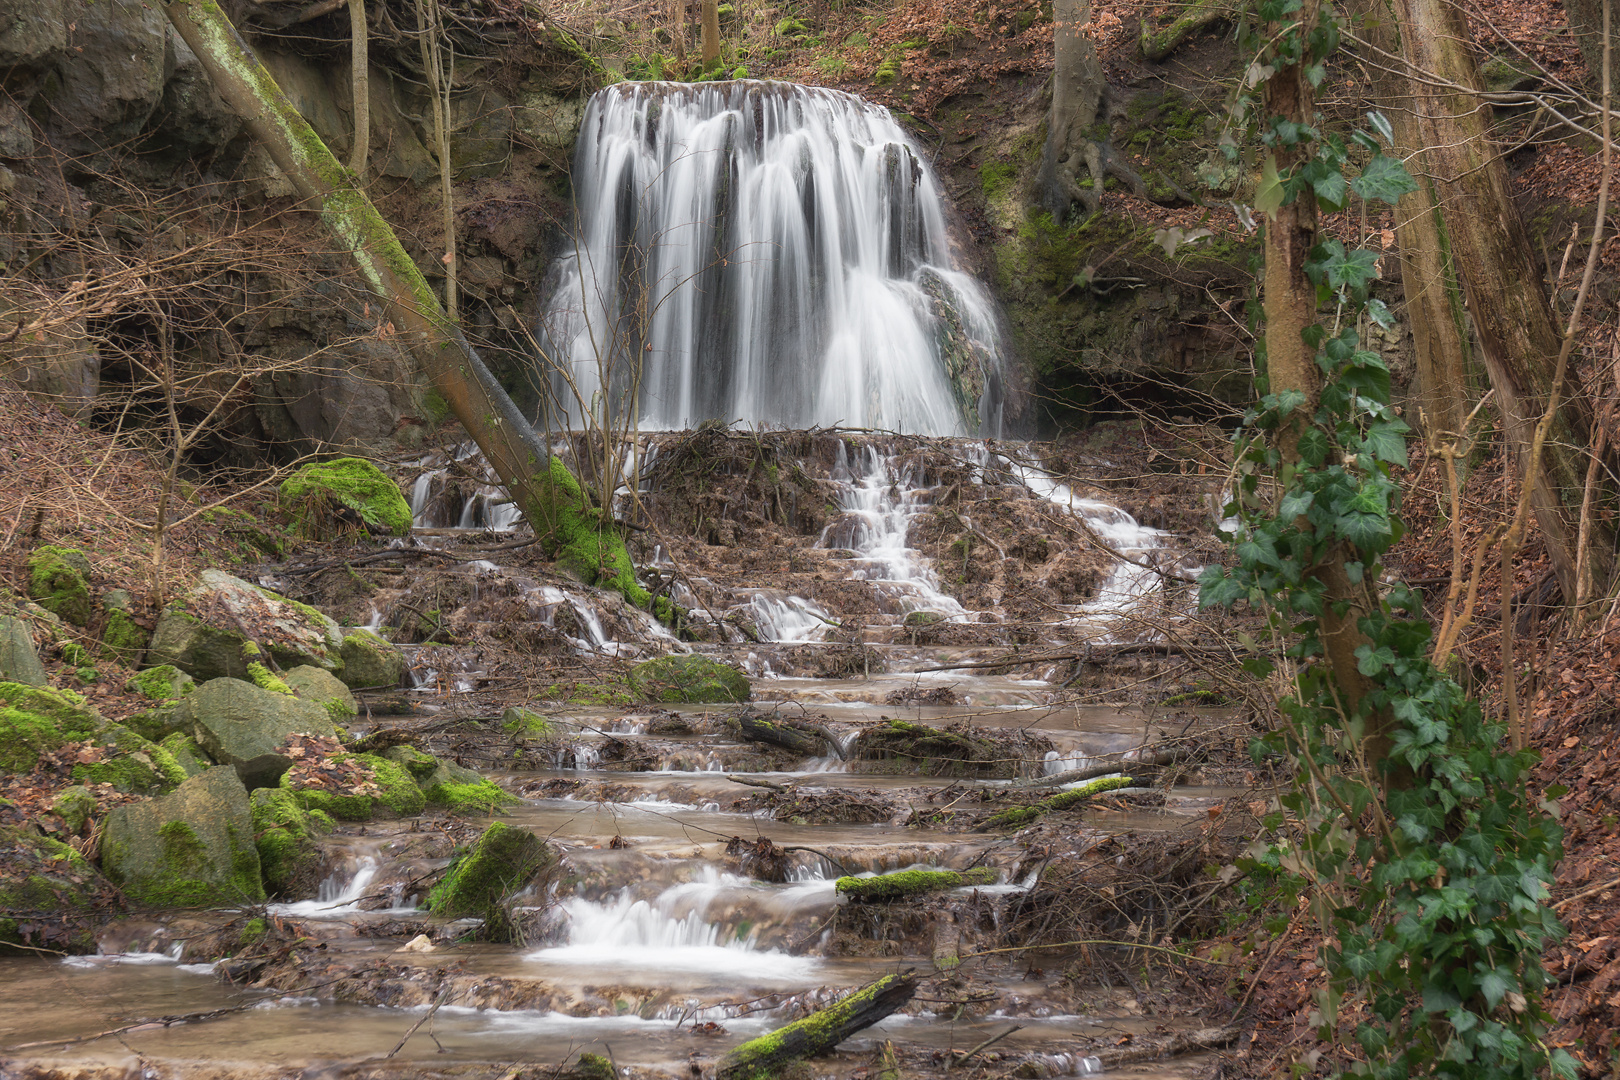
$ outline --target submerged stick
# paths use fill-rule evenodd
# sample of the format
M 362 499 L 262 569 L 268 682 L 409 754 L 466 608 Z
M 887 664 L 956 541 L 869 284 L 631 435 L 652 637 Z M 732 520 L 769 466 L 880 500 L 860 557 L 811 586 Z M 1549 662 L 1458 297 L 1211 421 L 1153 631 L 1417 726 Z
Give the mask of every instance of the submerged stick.
M 850 994 L 837 1003 L 733 1049 L 719 1062 L 714 1080 L 774 1080 L 788 1063 L 829 1051 L 845 1039 L 883 1019 L 910 1001 L 916 990 L 916 977 L 909 972 L 889 975 Z

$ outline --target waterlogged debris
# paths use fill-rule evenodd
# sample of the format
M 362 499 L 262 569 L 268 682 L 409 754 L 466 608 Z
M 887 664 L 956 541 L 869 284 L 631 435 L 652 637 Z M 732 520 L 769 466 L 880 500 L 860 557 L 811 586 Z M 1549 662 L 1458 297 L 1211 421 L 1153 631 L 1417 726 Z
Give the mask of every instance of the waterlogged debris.
M 778 1080 L 790 1063 L 831 1050 L 844 1040 L 881 1020 L 909 1002 L 917 989 L 915 976 L 908 972 L 887 976 L 852 993 L 837 1003 L 761 1037 L 741 1044 L 723 1058 L 716 1069 L 715 1080 Z
M 1076 807 L 1095 795 L 1117 789 L 1131 786 L 1135 781 L 1129 777 L 1111 777 L 1094 780 L 1078 788 L 1055 795 L 1031 805 L 1006 809 L 990 817 L 980 831 L 995 828 L 1020 827 L 1029 824 L 1048 812 Z
M 998 877 L 997 872 L 989 867 L 978 867 L 963 871 L 939 870 L 910 870 L 870 877 L 843 877 L 836 882 L 835 889 L 838 894 L 848 897 L 852 902 L 865 903 L 892 901 L 931 892 L 967 886 L 996 884 Z

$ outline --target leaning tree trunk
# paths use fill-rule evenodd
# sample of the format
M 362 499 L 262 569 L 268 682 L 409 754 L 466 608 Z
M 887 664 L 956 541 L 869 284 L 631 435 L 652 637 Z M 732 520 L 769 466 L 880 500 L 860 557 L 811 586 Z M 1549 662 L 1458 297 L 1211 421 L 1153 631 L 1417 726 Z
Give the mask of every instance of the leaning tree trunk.
M 364 279 L 380 301 L 403 344 L 473 438 L 546 547 L 567 568 L 591 583 L 615 589 L 640 605 L 648 595 L 636 581 L 626 548 L 605 509 L 593 508 L 563 464 L 553 457 L 480 359 L 455 322 L 446 316 L 430 286 L 350 172 L 333 156 L 212 0 L 170 0 L 164 8 L 176 31 L 198 57 L 224 101 L 238 113 L 287 178 L 354 259 Z
M 1404 59 L 1412 70 L 1411 95 L 1419 136 L 1443 202 L 1448 232 L 1507 440 L 1524 469 L 1535 430 L 1550 398 L 1555 361 L 1562 343 L 1522 219 L 1514 203 L 1504 163 L 1489 131 L 1490 107 L 1479 97 L 1480 83 L 1465 17 L 1451 0 L 1396 0 Z M 1523 480 L 1533 487 L 1532 506 L 1567 603 L 1578 597 L 1576 558 L 1579 527 L 1575 511 L 1581 504 L 1592 425 L 1591 405 L 1582 395 L 1565 393 L 1544 446 L 1538 473 Z M 1613 532 L 1607 528 L 1592 528 L 1584 560 L 1600 587 L 1607 583 L 1613 567 Z
M 916 990 L 916 978 L 908 973 L 887 975 L 824 1009 L 734 1048 L 718 1064 L 715 1071 L 716 1080 L 773 1080 L 788 1073 L 794 1062 L 832 1050 L 839 1043 L 884 1018 L 910 1001 Z
M 706 71 L 719 64 L 721 52 L 718 7 L 718 0 L 702 0 L 701 8 L 702 22 L 702 67 Z
M 1099 204 L 1103 183 L 1102 146 L 1092 136 L 1097 122 L 1105 81 L 1094 43 L 1081 31 L 1090 18 L 1090 0 L 1054 0 L 1054 70 L 1052 78 L 1052 103 L 1045 146 L 1037 180 L 1039 201 L 1060 223 L 1074 202 L 1079 201 L 1094 211 Z M 1090 190 L 1081 188 L 1075 180 L 1081 164 L 1087 167 L 1091 182 Z
M 1424 148 L 1412 104 L 1410 82 L 1392 69 L 1386 57 L 1401 54 L 1400 25 L 1388 12 L 1388 0 L 1358 3 L 1368 41 L 1385 55 L 1369 57 L 1374 102 L 1391 122 L 1394 137 L 1391 154 L 1404 162 L 1420 187 L 1402 198 L 1395 210 L 1395 230 L 1417 378 L 1418 427 L 1432 446 L 1461 439 L 1464 423 L 1478 397 L 1480 373 L 1476 371 L 1469 338 L 1462 293 L 1448 235 L 1432 177 L 1428 173 Z

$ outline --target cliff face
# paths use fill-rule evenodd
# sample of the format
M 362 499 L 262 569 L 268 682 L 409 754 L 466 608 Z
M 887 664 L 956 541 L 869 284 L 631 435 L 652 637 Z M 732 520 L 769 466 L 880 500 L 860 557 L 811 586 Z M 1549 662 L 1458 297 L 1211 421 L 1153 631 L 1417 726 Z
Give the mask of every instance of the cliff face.
M 182 420 L 214 419 L 193 455 L 231 463 L 336 445 L 380 451 L 413 444 L 438 416 L 435 401 L 362 294 L 271 163 L 248 139 L 158 5 L 132 0 L 0 0 L 0 262 L 0 363 L 26 386 L 80 415 L 115 413 L 123 424 L 160 423 L 167 399 L 177 398 Z M 567 165 L 593 65 L 525 17 L 485 16 L 451 25 L 445 54 L 455 56 L 449 122 L 463 317 L 469 329 L 521 398 L 523 326 L 533 315 L 532 291 L 567 205 Z M 372 1 L 368 188 L 417 261 L 442 283 L 445 250 L 432 110 L 415 35 L 413 5 Z M 343 6 L 287 4 L 240 4 L 232 18 L 322 139 L 347 156 L 354 131 L 348 15 Z

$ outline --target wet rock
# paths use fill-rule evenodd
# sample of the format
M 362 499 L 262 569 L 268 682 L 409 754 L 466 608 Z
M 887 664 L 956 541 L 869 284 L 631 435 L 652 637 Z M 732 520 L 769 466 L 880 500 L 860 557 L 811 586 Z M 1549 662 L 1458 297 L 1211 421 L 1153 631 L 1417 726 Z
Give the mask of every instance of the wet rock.
M 0 682 L 0 771 L 27 772 L 35 766 L 41 753 L 59 748 L 67 741 L 88 738 L 104 725 L 97 713 L 86 705 L 83 698 L 71 691 L 29 686 L 18 683 Z
M 629 674 L 630 685 L 636 693 L 650 701 L 665 703 L 706 703 L 747 702 L 751 696 L 751 689 L 746 676 L 739 669 L 696 654 L 663 657 L 637 664 Z
M 264 900 L 264 892 L 246 788 L 233 767 L 216 767 L 190 779 L 168 796 L 118 807 L 107 816 L 101 851 L 103 872 L 136 903 L 159 907 L 189 907 L 221 904 L 236 905 Z
M 346 684 L 325 670 L 307 665 L 301 665 L 281 674 L 281 680 L 299 699 L 311 702 L 325 709 L 334 724 L 343 724 L 357 715 L 357 705 L 353 695 Z
M 199 745 L 216 761 L 235 768 L 244 782 L 255 787 L 274 785 L 294 762 L 280 749 L 291 734 L 335 737 L 336 731 L 327 712 L 320 706 L 234 679 L 220 678 L 207 681 L 176 707 L 176 722 L 193 730 Z
M 427 802 L 425 795 L 407 770 L 395 762 L 377 755 L 335 754 L 330 760 L 334 766 L 350 766 L 350 771 L 359 771 L 358 782 L 346 784 L 342 790 L 334 790 L 316 781 L 316 776 L 301 769 L 293 769 L 282 776 L 280 782 L 283 788 L 295 794 L 300 804 L 309 810 L 322 812 L 335 819 L 347 821 L 370 821 L 379 816 L 406 817 L 421 813 Z
M 380 752 L 380 756 L 403 767 L 418 781 L 425 781 L 441 768 L 441 763 L 438 759 L 411 746 L 402 744 L 389 747 Z
M 365 530 L 399 536 L 409 535 L 412 522 L 410 508 L 396 483 L 370 462 L 360 458 L 349 457 L 304 465 L 281 485 L 278 496 L 283 507 L 290 508 L 304 535 L 314 539 L 325 539 L 356 531 L 355 525 L 363 525 Z
M 438 758 L 433 772 L 420 781 L 420 786 L 429 803 L 446 809 L 452 813 L 487 814 L 516 802 L 516 798 L 476 772 Z
M 400 686 L 408 666 L 405 656 L 398 647 L 368 630 L 358 629 L 343 635 L 340 651 L 342 662 L 341 677 L 348 686 L 361 689 L 390 688 Z
M 81 953 L 96 951 L 92 916 L 104 884 L 92 865 L 69 845 L 13 827 L 0 827 L 0 953 L 12 951 L 5 946 L 29 945 Z
M 27 559 L 28 595 L 47 610 L 78 626 L 84 626 L 89 622 L 92 610 L 88 581 L 90 566 L 83 552 L 77 549 L 46 545 L 36 549 Z
M 270 896 L 297 898 L 313 894 L 321 878 L 323 858 L 314 838 L 331 827 L 331 818 L 319 810 L 306 810 L 294 793 L 280 788 L 262 788 L 252 792 L 249 801 L 251 819 L 264 882 Z
M 48 682 L 33 635 L 26 621 L 15 616 L 0 617 L 0 679 L 31 686 L 47 686 Z
M 532 833 L 496 822 L 483 833 L 471 848 L 453 862 L 445 877 L 429 894 L 427 906 L 434 915 L 443 918 L 475 917 L 483 920 L 483 936 L 493 940 L 509 940 L 516 929 L 506 904 L 514 894 L 530 885 L 557 864 L 556 856 L 548 846 Z
M 334 621 L 314 608 L 287 599 L 212 568 L 199 574 L 198 583 L 183 600 L 169 606 L 160 617 L 145 661 L 151 665 L 172 664 L 201 681 L 223 677 L 242 679 L 249 675 L 242 648 L 250 639 L 260 643 L 283 668 L 309 664 L 335 673 L 341 671 L 343 636 Z

